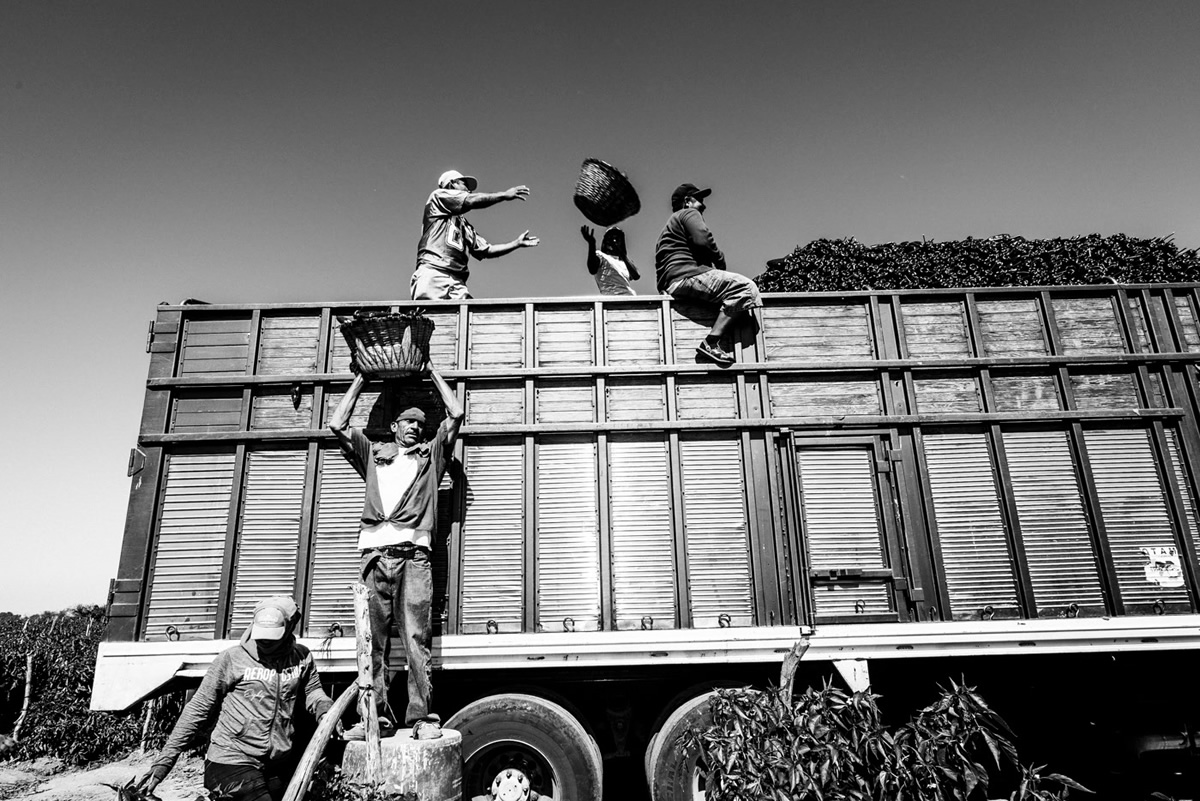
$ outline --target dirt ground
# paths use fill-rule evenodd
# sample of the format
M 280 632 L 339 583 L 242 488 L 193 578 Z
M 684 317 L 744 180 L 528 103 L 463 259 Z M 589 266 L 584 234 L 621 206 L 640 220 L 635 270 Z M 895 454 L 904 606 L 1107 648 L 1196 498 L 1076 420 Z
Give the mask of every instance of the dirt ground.
M 0 761 L 0 799 L 36 799 L 40 801 L 112 801 L 117 798 L 116 790 L 105 785 L 122 785 L 144 774 L 155 754 L 140 755 L 136 753 L 122 760 L 89 768 L 68 768 L 55 759 L 40 759 L 29 762 Z M 199 758 L 182 757 L 172 772 L 157 789 L 155 795 L 164 801 L 191 801 L 204 796 L 202 783 L 203 761 Z

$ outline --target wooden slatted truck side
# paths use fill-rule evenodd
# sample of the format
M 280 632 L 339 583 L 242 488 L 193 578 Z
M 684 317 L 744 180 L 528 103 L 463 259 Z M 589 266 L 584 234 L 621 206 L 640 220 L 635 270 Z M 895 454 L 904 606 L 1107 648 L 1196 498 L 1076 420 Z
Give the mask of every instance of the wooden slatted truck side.
M 702 719 L 715 686 L 769 682 L 798 638 L 810 639 L 799 681 L 839 680 L 880 691 L 899 708 L 930 701 L 937 683 L 964 676 L 1032 743 L 1058 746 L 1064 772 L 1119 788 L 1176 770 L 1194 750 L 1195 690 L 1172 678 L 1192 669 L 1200 640 L 1196 482 L 1199 473 L 1197 284 L 767 295 L 755 325 L 739 332 L 736 364 L 726 369 L 696 360 L 694 350 L 712 315 L 660 297 L 514 299 L 421 303 L 435 325 L 430 355 L 467 409 L 465 425 L 443 491 L 436 554 L 435 710 L 464 733 L 465 798 L 487 793 L 499 770 L 522 770 L 538 792 L 557 798 L 646 797 L 647 777 L 657 800 L 701 797 L 704 782 L 678 748 L 680 733 Z M 241 635 L 256 599 L 270 593 L 293 594 L 304 611 L 304 634 L 329 682 L 348 682 L 354 672 L 352 583 L 363 488 L 325 426 L 352 377 L 336 318 L 359 309 L 407 310 L 410 302 L 161 306 L 147 336 L 150 362 L 118 577 L 111 583 L 109 636 L 99 652 L 92 708 L 117 709 L 200 678 L 213 656 Z M 372 382 L 357 406 L 355 423 L 384 437 L 388 412 L 416 402 L 440 417 L 429 382 Z

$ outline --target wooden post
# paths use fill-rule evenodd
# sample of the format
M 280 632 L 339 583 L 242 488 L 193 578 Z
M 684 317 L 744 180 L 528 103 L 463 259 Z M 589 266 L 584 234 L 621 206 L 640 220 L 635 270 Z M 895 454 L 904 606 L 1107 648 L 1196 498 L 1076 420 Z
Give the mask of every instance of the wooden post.
M 336 726 L 350 702 L 357 694 L 358 688 L 353 683 L 344 691 L 321 721 L 302 757 L 284 795 L 283 801 L 301 801 L 308 791 L 313 773 Z
M 785 658 L 781 667 L 780 678 L 780 691 L 785 702 L 790 704 L 793 694 L 794 677 L 799 663 L 811 644 L 807 638 L 801 638 L 793 647 Z
M 15 724 L 12 736 L 14 741 L 19 741 L 21 729 L 26 719 L 30 704 L 32 693 L 33 669 L 33 654 L 31 650 L 26 656 L 26 668 L 24 697 L 20 714 Z
M 381 780 L 382 760 L 379 731 L 378 715 L 374 690 L 372 663 L 372 636 L 368 606 L 368 588 L 360 582 L 353 585 L 356 626 L 356 654 L 358 669 L 358 684 L 359 688 L 358 709 L 365 729 L 366 755 L 366 768 L 365 777 L 370 786 L 377 787 Z

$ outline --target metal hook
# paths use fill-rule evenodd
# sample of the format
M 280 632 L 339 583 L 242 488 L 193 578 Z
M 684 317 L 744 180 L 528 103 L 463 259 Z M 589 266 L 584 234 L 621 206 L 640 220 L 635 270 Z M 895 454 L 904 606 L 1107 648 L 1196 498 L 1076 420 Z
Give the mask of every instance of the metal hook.
M 1076 618 L 1079 616 L 1080 608 L 1078 603 L 1072 602 L 1068 606 L 1066 610 L 1066 618 Z
M 653 627 L 653 620 L 652 616 L 646 615 L 641 618 L 641 630 L 651 630 Z
M 499 628 L 497 622 L 493 619 L 489 619 L 486 623 L 486 632 L 489 634 L 495 634 L 499 633 Z
M 726 628 L 730 627 L 731 623 L 731 618 L 729 614 L 725 613 L 721 613 L 718 618 L 718 624 L 720 628 Z
M 866 604 L 865 600 L 861 599 L 856 599 L 854 603 L 854 608 L 855 614 L 861 614 L 865 613 L 866 609 Z
M 172 625 L 166 625 L 165 632 L 166 636 L 169 641 L 178 641 L 180 638 L 180 633 L 176 626 Z
M 1155 615 L 1164 615 L 1166 610 L 1165 602 L 1161 599 L 1158 599 L 1154 601 L 1152 608 Z
M 342 627 L 339 622 L 333 621 L 328 626 L 328 634 L 332 637 L 342 637 L 344 634 Z
M 563 619 L 562 623 L 564 632 L 575 632 L 575 622 L 573 618 L 568 616 Z
M 995 615 L 995 611 L 993 605 L 986 605 L 981 611 L 981 618 L 984 620 L 992 620 Z

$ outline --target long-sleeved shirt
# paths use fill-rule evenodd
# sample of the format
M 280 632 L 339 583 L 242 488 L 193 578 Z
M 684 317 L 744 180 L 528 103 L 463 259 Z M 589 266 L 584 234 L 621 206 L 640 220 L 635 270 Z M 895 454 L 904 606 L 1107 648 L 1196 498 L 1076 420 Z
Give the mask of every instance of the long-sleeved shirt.
M 170 768 L 216 710 L 218 715 L 206 756 L 207 761 L 222 764 L 262 767 L 288 755 L 292 748 L 294 729 L 293 719 L 300 693 L 309 712 L 318 720 L 333 704 L 321 686 L 318 672 L 309 650 L 293 640 L 290 649 L 278 658 L 269 660 L 259 655 L 248 628 L 240 643 L 220 653 L 209 667 L 199 688 L 184 708 L 169 738 L 154 764 Z
M 655 262 L 658 291 L 664 292 L 677 280 L 699 274 L 711 269 L 725 270 L 725 260 L 700 212 L 695 209 L 683 209 L 672 214 L 660 235 L 656 245 Z

